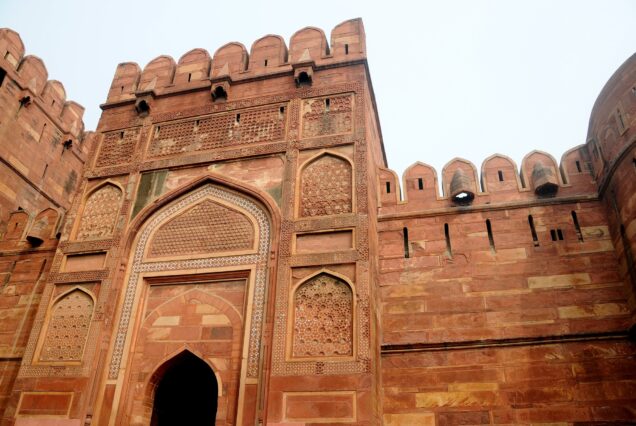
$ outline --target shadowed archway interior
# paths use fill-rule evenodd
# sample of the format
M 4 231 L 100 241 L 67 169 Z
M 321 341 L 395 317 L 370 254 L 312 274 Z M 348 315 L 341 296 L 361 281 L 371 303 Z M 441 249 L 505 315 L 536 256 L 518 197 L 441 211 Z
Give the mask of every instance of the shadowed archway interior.
M 176 426 L 180 425 L 207 426 L 215 425 L 217 406 L 218 384 L 212 369 L 203 361 L 189 351 L 184 351 L 167 362 L 161 367 L 162 372 L 156 387 L 151 424 L 153 426 Z

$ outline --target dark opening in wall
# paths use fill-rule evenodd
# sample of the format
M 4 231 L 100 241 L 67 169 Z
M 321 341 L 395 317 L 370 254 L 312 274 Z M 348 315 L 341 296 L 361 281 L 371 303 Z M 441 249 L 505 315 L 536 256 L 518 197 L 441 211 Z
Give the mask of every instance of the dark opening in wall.
M 44 134 L 46 130 L 47 125 L 48 124 L 44 123 L 39 137 L 38 142 L 41 142 L 44 136 Z
M 532 237 L 534 246 L 539 246 L 538 236 L 537 235 L 532 215 L 528 215 L 528 221 L 531 232 Z
M 285 107 L 283 106 L 282 105 L 279 109 L 279 118 L 283 119 L 282 118 L 284 117 Z
M 446 254 L 450 257 L 452 258 L 452 249 L 450 237 L 449 227 L 448 223 L 445 223 L 444 226 L 445 237 L 446 243 Z
M 576 166 L 578 172 L 581 173 L 582 171 L 580 163 L 577 159 L 575 162 Z
M 298 76 L 298 80 L 297 84 L 299 87 L 306 86 L 310 86 L 311 84 L 311 79 L 307 73 L 308 72 L 301 72 Z
M 52 100 L 51 106 L 52 108 L 55 104 L 55 100 Z
M 120 139 L 124 139 L 124 131 L 121 131 L 120 134 Z M 158 134 L 158 131 L 159 127 L 157 127 L 157 133 L 155 134 Z
M 219 100 L 227 100 L 227 93 L 223 87 L 222 86 L 218 86 L 214 89 L 213 96 L 214 101 Z
M 192 82 L 191 81 L 192 74 L 190 72 L 188 75 L 188 82 Z
M 6 76 L 6 71 L 4 69 L 0 68 L 0 87 L 1 87 Z
M 390 182 L 386 182 L 386 191 L 387 193 L 391 193 L 391 186 Z
M 240 114 L 236 114 L 235 121 L 236 124 L 239 124 L 240 122 Z
M 632 162 L 635 170 L 636 170 L 636 158 L 633 158 Z
M 139 115 L 143 117 L 147 116 L 150 110 L 150 106 L 149 105 L 145 100 L 142 100 L 138 102 L 136 106 L 136 110 Z
M 423 190 L 424 189 L 423 180 L 422 178 L 418 178 L 418 188 L 419 190 Z
M 120 91 L 120 93 L 123 93 L 124 91 L 124 86 L 121 86 Z
M 48 164 L 45 164 L 45 167 L 42 174 L 42 180 L 45 176 L 48 168 Z
M 496 251 L 494 239 L 492 229 L 491 223 L 489 219 L 487 219 L 486 222 L 487 231 L 489 240 L 490 247 L 491 251 L 495 252 Z
M 551 229 L 550 232 L 551 237 L 552 241 L 557 241 L 557 240 L 561 241 L 564 240 L 564 235 L 561 229 L 557 228 L 558 229 Z
M 498 172 L 498 177 L 500 182 L 503 182 L 504 180 L 503 172 L 500 169 Z
M 408 228 L 404 227 L 403 230 L 404 251 L 404 256 L 405 258 L 409 258 L 410 256 L 409 243 Z
M 571 213 L 577 236 L 580 242 L 584 242 L 583 237 L 580 225 L 579 224 L 577 215 L 575 211 L 572 211 Z
M 195 120 L 194 127 L 194 131 L 197 132 L 199 128 L 200 124 L 200 120 L 196 119 L 198 120 Z
M 28 96 L 23 96 L 19 101 L 19 109 L 18 111 L 19 113 L 23 106 L 24 107 L 28 106 L 31 102 L 31 100 L 30 96 L 26 95 Z
M 268 65 L 268 61 L 266 58 L 264 61 L 264 66 L 267 67 Z
M 349 53 L 349 45 L 347 44 L 345 44 L 345 54 L 348 55 Z
M 330 100 L 331 99 L 327 98 L 325 100 L 325 107 L 326 111 L 329 111 L 330 109 Z

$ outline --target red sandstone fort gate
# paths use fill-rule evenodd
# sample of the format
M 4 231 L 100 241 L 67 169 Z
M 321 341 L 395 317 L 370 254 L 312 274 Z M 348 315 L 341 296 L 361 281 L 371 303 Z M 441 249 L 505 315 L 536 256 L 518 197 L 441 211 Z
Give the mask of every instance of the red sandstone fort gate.
M 62 83 L 50 81 L 42 60 L 25 54 L 19 35 L 0 28 L 0 412 L 3 426 L 87 426 L 192 424 L 289 425 L 353 424 L 364 425 L 538 424 L 635 421 L 636 223 L 636 55 L 627 60 L 610 79 L 593 107 L 587 141 L 565 153 L 559 163 L 547 153 L 532 150 L 518 166 L 507 156 L 495 153 L 479 168 L 460 157 L 452 160 L 440 171 L 416 161 L 400 179 L 387 165 L 367 60 L 363 22 L 355 18 L 335 26 L 328 41 L 323 31 L 309 26 L 292 35 L 288 48 L 282 36 L 264 36 L 247 49 L 240 43 L 229 43 L 210 55 L 204 48 L 189 51 L 178 60 L 159 55 L 142 69 L 131 62 L 118 64 L 96 132 L 83 132 L 82 107 L 66 99 Z M 414 141 L 424 137 L 423 125 L 415 128 Z

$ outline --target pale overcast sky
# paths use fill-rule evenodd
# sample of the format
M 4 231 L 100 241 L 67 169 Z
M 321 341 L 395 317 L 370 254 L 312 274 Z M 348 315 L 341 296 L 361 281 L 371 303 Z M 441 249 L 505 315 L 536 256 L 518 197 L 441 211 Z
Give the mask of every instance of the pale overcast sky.
M 20 32 L 28 53 L 42 57 L 52 78 L 64 83 L 68 97 L 85 106 L 85 128 L 94 130 L 117 64 L 128 60 L 144 65 L 157 55 L 168 54 L 176 59 L 195 46 L 207 49 L 211 53 L 229 41 L 240 41 L 250 50 L 251 43 L 267 33 L 280 34 L 288 43 L 292 33 L 305 26 L 318 26 L 328 35 L 334 26 L 347 19 L 361 16 L 365 25 L 369 65 L 377 101 L 389 166 L 399 173 L 417 160 L 431 164 L 440 172 L 443 165 L 454 157 L 465 157 L 479 167 L 484 159 L 497 151 L 512 157 L 519 165 L 524 155 L 534 149 L 545 150 L 558 159 L 570 148 L 585 142 L 589 115 L 596 97 L 609 77 L 636 49 L 636 0 L 512 1 L 344 1 L 134 1 L 0 0 L 0 25 Z

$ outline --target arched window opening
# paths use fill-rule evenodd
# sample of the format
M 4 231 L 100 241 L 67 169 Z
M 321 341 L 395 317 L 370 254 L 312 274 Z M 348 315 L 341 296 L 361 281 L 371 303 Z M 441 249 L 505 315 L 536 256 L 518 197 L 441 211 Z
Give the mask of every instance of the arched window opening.
M 184 351 L 170 360 L 162 367 L 163 371 L 156 385 L 151 422 L 151 426 L 194 425 L 214 425 L 216 417 L 218 392 L 218 384 L 213 371 L 204 361 L 188 351 Z
M 137 104 L 135 108 L 138 114 L 142 117 L 143 117 L 147 116 L 150 110 L 150 107 L 148 103 L 144 100 L 140 100 Z
M 221 100 L 227 100 L 227 93 L 223 87 L 222 86 L 218 86 L 214 89 L 213 93 L 213 97 L 214 101 Z
M 312 81 L 310 77 L 307 72 L 300 72 L 297 79 L 297 86 L 300 87 L 307 86 L 311 86 Z

